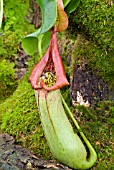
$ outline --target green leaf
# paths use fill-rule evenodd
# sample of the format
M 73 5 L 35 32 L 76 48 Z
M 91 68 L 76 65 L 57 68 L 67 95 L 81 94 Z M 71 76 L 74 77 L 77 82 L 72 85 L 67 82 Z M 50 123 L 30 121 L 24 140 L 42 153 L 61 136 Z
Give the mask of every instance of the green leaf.
M 41 34 L 42 34 L 48 31 L 54 24 L 56 20 L 57 14 L 57 4 L 56 0 L 37 0 L 38 3 L 41 9 L 42 15 L 42 26 L 35 32 L 31 34 L 26 36 L 23 40 L 22 42 L 22 46 L 26 53 L 30 55 L 33 55 L 38 49 L 38 35 Z
M 3 15 L 3 0 L 0 0 L 0 27 L 1 29 Z
M 69 17 L 69 14 L 75 10 L 76 10 L 76 9 L 78 6 L 81 0 L 71 0 L 69 4 L 66 6 L 65 10 Z
M 42 24 L 40 33 L 43 33 L 49 30 L 54 24 L 56 20 L 57 12 L 57 4 L 56 0 L 37 0 L 38 3 L 41 9 L 42 15 Z
M 64 7 L 66 7 L 71 0 L 63 0 Z
M 52 32 L 46 32 L 43 37 L 41 46 L 42 46 L 43 49 L 47 49 L 49 45 L 51 36 L 52 34 Z
M 38 51 L 41 59 L 43 55 L 42 50 L 42 48 L 45 52 L 46 51 L 49 45 L 51 36 L 52 34 L 52 32 L 46 32 L 46 33 L 38 35 Z
M 39 28 L 37 31 L 33 33 L 28 35 L 24 38 L 22 42 L 22 46 L 24 50 L 27 54 L 32 55 L 38 50 L 38 39 L 37 35 L 39 34 L 40 30 Z

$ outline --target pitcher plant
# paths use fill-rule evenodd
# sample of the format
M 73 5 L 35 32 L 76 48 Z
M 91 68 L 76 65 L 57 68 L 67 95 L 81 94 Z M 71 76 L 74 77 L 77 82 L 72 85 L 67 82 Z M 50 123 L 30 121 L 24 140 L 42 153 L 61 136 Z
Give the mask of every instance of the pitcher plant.
M 62 31 L 66 30 L 68 26 L 68 15 L 76 9 L 79 4 L 80 0 L 37 0 L 38 3 L 41 9 L 42 15 L 42 25 L 36 32 L 29 35 L 24 38 L 22 42 L 22 46 L 27 53 L 32 55 L 35 51 L 39 49 L 40 55 L 42 57 L 42 36 L 45 40 L 46 32 L 49 32 L 51 35 L 49 46 L 45 54 L 40 60 L 34 67 L 31 73 L 28 81 L 32 84 L 31 85 L 35 92 L 36 100 L 41 120 L 43 129 L 51 151 L 56 159 L 61 163 L 65 164 L 71 168 L 78 169 L 88 169 L 93 166 L 97 159 L 97 155 L 94 149 L 81 130 L 81 129 L 62 96 L 60 89 L 64 86 L 68 86 L 69 84 L 65 74 L 64 67 L 59 51 L 57 39 L 57 34 Z M 77 130 L 77 134 L 74 130 L 67 116 L 68 113 Z

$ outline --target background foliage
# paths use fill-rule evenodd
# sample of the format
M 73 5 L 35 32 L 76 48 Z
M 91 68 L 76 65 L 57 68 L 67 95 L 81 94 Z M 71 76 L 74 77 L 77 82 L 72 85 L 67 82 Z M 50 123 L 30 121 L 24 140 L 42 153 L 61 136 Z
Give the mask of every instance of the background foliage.
M 29 23 L 28 21 L 29 1 L 25 1 L 19 0 L 18 1 L 8 0 L 10 1 L 4 0 L 4 10 L 5 20 L 3 23 L 2 29 L 0 31 L 0 74 L 0 97 L 0 102 L 2 102 L 10 95 L 11 95 L 17 86 L 18 82 L 17 83 L 15 72 L 13 68 L 15 64 L 17 57 L 17 50 L 22 40 L 26 34 L 30 31 L 30 32 L 34 30 L 34 26 Z M 10 63 L 13 62 L 13 64 Z
M 18 45 L 20 44 L 25 35 L 34 30 L 33 24 L 32 26 L 28 21 L 29 2 L 28 0 L 26 1 L 20 0 L 16 1 L 10 0 L 9 1 L 5 0 L 4 3 L 4 11 L 6 19 L 4 24 L 4 28 L 5 29 L 1 30 L 0 45 L 0 54 L 3 58 L 8 59 L 12 59 L 13 61 L 16 57 Z

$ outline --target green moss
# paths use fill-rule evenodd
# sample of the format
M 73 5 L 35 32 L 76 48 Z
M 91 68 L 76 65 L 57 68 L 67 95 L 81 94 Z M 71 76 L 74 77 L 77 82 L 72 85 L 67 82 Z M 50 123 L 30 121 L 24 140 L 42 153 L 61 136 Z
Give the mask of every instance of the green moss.
M 71 26 L 78 24 L 77 25 L 77 29 L 83 32 L 83 34 L 87 35 L 96 43 L 102 48 L 108 52 L 111 53 L 111 52 L 114 48 L 114 31 L 113 27 L 114 21 L 114 17 L 113 13 L 114 9 L 114 5 L 110 5 L 106 3 L 108 3 L 108 1 L 104 2 L 101 0 L 84 0 L 86 1 L 81 1 L 81 2 L 77 10 L 72 14 L 70 18 L 71 24 L 70 22 Z
M 28 148 L 32 150 L 36 153 L 46 158 L 47 156 L 49 159 L 50 155 L 51 155 L 45 139 L 38 111 L 35 99 L 34 92 L 29 84 L 27 80 L 27 78 L 25 78 L 20 84 L 19 86 L 12 96 L 7 99 L 4 103 L 0 105 L 0 123 L 1 127 L 0 130 L 3 132 L 5 132 L 15 137 L 17 143 L 19 143 Z
M 29 4 L 29 0 L 25 1 L 20 0 L 16 1 L 10 0 L 9 1 L 5 0 L 4 3 L 4 11 L 6 19 L 4 25 L 4 29 L 2 30 L 0 30 L 1 35 L 0 38 L 0 55 L 2 58 L 9 59 L 13 61 L 15 61 L 15 60 L 17 56 L 17 51 L 18 47 L 25 35 L 26 35 L 30 32 L 32 32 L 35 30 L 33 25 L 30 24 L 28 20 L 28 14 Z
M 6 60 L 2 60 L 0 63 L 0 103 L 2 102 L 8 97 L 12 94 L 13 94 L 13 93 L 16 88 L 18 84 L 17 80 L 16 82 L 16 77 L 15 72 L 13 68 L 14 65 L 10 63 L 10 62 Z

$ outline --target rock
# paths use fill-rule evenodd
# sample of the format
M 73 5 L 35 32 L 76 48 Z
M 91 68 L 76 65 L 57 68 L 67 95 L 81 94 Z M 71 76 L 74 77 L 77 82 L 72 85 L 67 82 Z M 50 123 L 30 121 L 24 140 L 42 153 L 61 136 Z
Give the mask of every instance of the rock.
M 71 96 L 73 105 L 82 105 L 89 106 L 93 104 L 95 104 L 100 101 L 107 100 L 108 100 L 111 95 L 111 90 L 109 90 L 107 83 L 100 77 L 96 76 L 98 75 L 90 69 L 87 64 L 85 65 L 80 65 L 76 66 L 75 70 L 74 71 L 71 87 Z
M 15 71 L 16 69 L 15 74 L 16 72 L 17 79 L 21 79 L 26 73 L 28 69 L 28 62 L 27 64 L 28 60 L 32 57 L 28 55 L 27 55 L 19 45 L 17 52 L 17 56 L 16 63 L 14 67 Z
M 42 159 L 35 156 L 32 152 L 25 148 L 19 145 L 16 145 L 14 140 L 12 136 L 10 136 L 7 134 L 0 134 L 0 170 L 43 170 L 71 170 L 71 169 L 56 162 L 52 160 L 48 161 Z
M 19 68 L 21 69 L 16 69 L 16 72 L 15 72 L 17 76 L 18 79 L 21 79 L 26 73 L 28 69 L 26 68 Z

